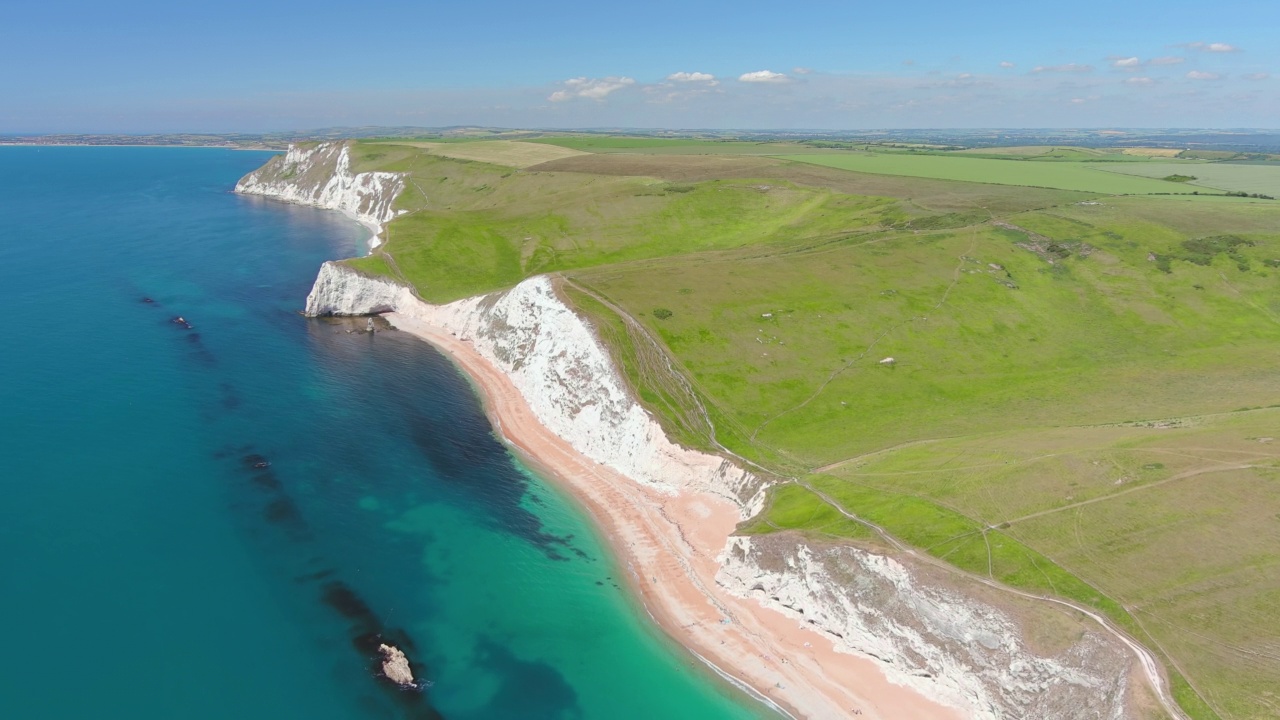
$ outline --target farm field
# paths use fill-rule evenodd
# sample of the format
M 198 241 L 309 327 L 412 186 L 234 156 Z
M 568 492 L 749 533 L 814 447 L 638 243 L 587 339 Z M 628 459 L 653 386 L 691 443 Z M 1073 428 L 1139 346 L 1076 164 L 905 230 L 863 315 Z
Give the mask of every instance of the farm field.
M 830 151 L 812 147 L 798 142 L 775 141 L 761 142 L 726 140 L 708 140 L 681 138 L 642 138 L 574 136 L 566 137 L 534 138 L 527 142 L 555 146 L 593 153 L 610 153 L 680 155 L 724 154 L 733 155 L 772 155 L 784 153 L 821 153 Z
M 551 273 L 566 299 L 592 321 L 637 395 L 674 438 L 695 448 L 727 448 L 793 481 L 777 487 L 766 511 L 743 525 L 742 532 L 798 532 L 829 542 L 879 543 L 879 536 L 840 513 L 832 504 L 961 569 L 1036 593 L 1059 595 L 1102 610 L 1164 658 L 1180 702 L 1196 719 L 1274 716 L 1280 619 L 1279 486 L 1280 410 L 1280 375 L 1274 361 L 1280 336 L 1280 202 L 1213 196 L 1122 196 L 865 172 L 811 164 L 807 158 L 614 152 L 576 154 L 525 167 L 434 154 L 435 148 L 363 142 L 352 151 L 356 168 L 408 172 L 411 180 L 381 251 L 351 265 L 409 281 L 425 299 L 440 302 L 507 287 L 532 274 Z M 890 160 L 964 162 L 1179 188 L 1186 185 L 1095 170 L 1093 164 L 896 155 Z
M 893 153 L 848 153 L 826 155 L 781 155 L 786 159 L 859 172 L 959 181 L 1064 189 L 1117 195 L 1190 192 L 1183 185 L 1150 177 L 1128 176 L 1117 173 L 1104 173 L 1100 168 L 1111 164 L 1070 162 L 1023 162 L 991 158 Z M 1142 165 L 1141 160 L 1121 165 Z
M 1195 176 L 1187 185 L 1223 190 L 1265 194 L 1274 197 L 1280 197 L 1280 161 L 1269 164 L 1217 163 L 1185 163 L 1129 164 L 1117 166 L 1106 166 L 1105 170 L 1109 172 L 1153 178 L 1171 175 Z
M 517 168 L 523 168 L 557 159 L 584 154 L 580 151 L 563 147 L 518 141 L 494 140 L 490 141 L 460 142 L 420 142 L 410 141 L 396 144 L 425 149 L 432 154 L 456 159 L 469 160 Z
M 1085 162 L 1147 162 L 1153 157 L 1163 157 L 1159 155 L 1122 152 L 1118 150 L 1076 147 L 1052 146 L 1010 146 L 1012 147 L 976 148 L 956 151 L 946 154 L 959 156 L 1004 158 L 1023 160 Z

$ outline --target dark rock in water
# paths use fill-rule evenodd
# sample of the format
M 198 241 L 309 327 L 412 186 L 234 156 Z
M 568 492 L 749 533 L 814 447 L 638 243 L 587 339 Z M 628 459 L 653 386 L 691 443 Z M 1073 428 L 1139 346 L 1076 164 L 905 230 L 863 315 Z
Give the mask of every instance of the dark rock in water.
M 247 468 L 251 469 L 270 466 L 270 462 L 265 456 L 255 453 L 244 454 L 241 460 L 242 464 Z
M 142 303 L 147 304 L 157 304 L 155 300 L 149 297 L 143 297 L 141 300 Z
M 295 526 L 301 526 L 303 522 L 301 514 L 294 502 L 286 497 L 279 497 L 269 503 L 266 507 L 264 513 L 267 520 L 274 524 L 281 524 Z
M 222 395 L 222 405 L 224 409 L 230 410 L 234 410 L 240 407 L 241 403 L 240 398 L 233 385 L 224 382 L 219 385 Z
M 283 488 L 282 484 L 275 474 L 270 472 L 263 472 L 261 473 L 255 473 L 251 479 L 254 485 L 265 490 L 275 492 L 280 492 Z
M 372 610 L 351 588 L 341 581 L 333 581 L 325 585 L 322 592 L 322 600 L 345 618 L 364 624 L 367 631 L 374 631 L 378 623 Z

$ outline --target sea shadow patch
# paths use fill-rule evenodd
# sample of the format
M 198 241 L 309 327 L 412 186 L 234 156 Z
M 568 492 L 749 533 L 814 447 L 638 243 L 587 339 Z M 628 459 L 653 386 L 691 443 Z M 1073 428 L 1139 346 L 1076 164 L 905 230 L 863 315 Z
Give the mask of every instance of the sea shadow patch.
M 524 720 L 571 720 L 585 717 L 576 692 L 564 676 L 549 664 L 517 658 L 507 647 L 491 639 L 482 639 L 478 646 L 479 663 L 500 676 L 501 683 L 486 709 L 477 715 L 481 717 L 506 718 L 520 718 Z
M 570 539 L 546 532 L 539 516 L 524 506 L 529 493 L 530 479 L 515 467 L 509 451 L 493 435 L 487 417 L 451 407 L 457 414 L 427 414 L 411 408 L 403 408 L 406 432 L 438 476 L 466 495 L 485 511 L 487 519 L 498 529 L 521 538 L 539 548 L 551 559 L 566 560 L 565 550 L 587 557 L 570 544 Z
M 317 600 L 344 621 L 352 649 L 359 654 L 379 692 L 399 709 L 399 716 L 411 720 L 443 720 L 443 716 L 427 699 L 423 686 L 404 687 L 383 675 L 380 648 L 384 643 L 398 648 L 407 655 L 416 652 L 417 646 L 407 632 L 399 628 L 385 626 L 371 606 L 355 588 L 343 581 L 330 563 L 316 551 L 316 544 L 300 507 L 286 491 L 286 485 L 273 469 L 272 461 L 251 445 L 225 448 L 214 453 L 216 458 L 235 461 L 238 476 L 245 479 L 242 492 L 238 495 L 236 504 L 256 511 L 247 513 L 251 530 L 257 527 L 274 527 L 288 537 L 288 573 L 296 583 L 315 588 Z M 408 661 L 415 679 L 422 680 L 428 670 L 409 656 Z M 281 533 L 266 533 L 278 542 Z

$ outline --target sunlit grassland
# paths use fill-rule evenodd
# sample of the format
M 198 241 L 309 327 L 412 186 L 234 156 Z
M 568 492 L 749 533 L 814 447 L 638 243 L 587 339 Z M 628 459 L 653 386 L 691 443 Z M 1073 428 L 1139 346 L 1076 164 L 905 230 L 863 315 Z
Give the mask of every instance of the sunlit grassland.
M 1224 257 L 1205 267 L 1178 261 L 1166 274 L 1146 259 L 1150 253 L 1171 253 L 1185 236 L 1170 227 L 1148 223 L 1120 225 L 1121 232 L 1037 212 L 1013 218 L 1029 229 L 1091 248 L 1052 264 L 1018 245 L 1027 235 L 986 225 L 931 233 L 886 233 L 852 237 L 821 247 L 762 253 L 757 247 L 711 256 L 575 272 L 574 277 L 622 305 L 649 326 L 688 369 L 711 404 L 725 413 L 743 454 L 770 447 L 805 468 L 908 440 L 1031 425 L 1077 424 L 1177 414 L 1191 407 L 1205 412 L 1233 409 L 1245 398 L 1277 395 L 1268 351 L 1280 338 L 1274 313 L 1276 273 L 1264 261 L 1280 254 L 1275 236 L 1260 235 L 1244 252 L 1257 259 L 1246 273 Z M 651 314 L 656 307 L 672 311 L 661 321 Z
M 532 138 L 529 142 L 551 145 L 592 153 L 645 153 L 650 152 L 679 154 L 686 153 L 700 154 L 704 153 L 747 154 L 780 153 L 784 152 L 805 151 L 808 147 L 800 143 L 784 142 L 760 142 L 682 138 L 590 136 Z
M 1280 642 L 1280 447 L 1273 444 L 1280 421 L 1280 410 L 1271 408 L 1179 419 L 1100 426 L 1019 431 L 936 440 L 855 459 L 829 470 L 813 483 L 855 511 L 960 567 L 1021 587 L 1068 597 L 1105 611 L 1167 659 L 1224 717 L 1266 717 L 1276 714 L 1276 697 L 1266 694 L 1280 671 L 1280 658 L 1272 651 Z
M 1171 175 L 1181 175 L 1197 178 L 1186 184 L 1202 188 L 1262 194 L 1280 198 L 1280 163 L 1260 164 L 1228 163 L 1142 163 L 1106 167 L 1106 171 L 1151 178 L 1165 177 Z
M 353 266 L 372 271 L 378 255 L 390 255 L 403 278 L 412 283 L 422 297 L 439 303 L 509 286 L 530 275 L 654 257 L 671 257 L 695 252 L 849 232 L 895 218 L 893 200 L 852 196 L 787 183 L 771 184 L 746 179 L 675 184 L 647 178 L 519 171 L 508 168 L 429 155 L 413 147 L 381 145 L 361 150 L 357 165 L 409 173 L 409 186 L 397 204 L 408 213 L 388 226 L 386 243 L 373 258 L 352 261 Z
M 1276 411 L 1246 409 L 1280 404 L 1280 203 L 1216 197 L 1102 197 L 1077 192 L 861 173 L 761 157 L 598 154 L 570 157 L 520 169 L 430 155 L 420 147 L 357 145 L 356 168 L 401 171 L 411 176 L 382 253 L 350 262 L 364 271 L 406 278 L 428 300 L 443 301 L 507 287 L 537 272 L 557 275 L 562 296 L 591 321 L 638 397 L 678 442 L 706 450 L 725 447 L 784 476 L 793 476 L 893 536 L 971 573 L 1098 608 L 1166 658 L 1180 703 L 1196 718 L 1275 716 L 1269 689 L 1280 677 L 1280 587 L 1276 587 L 1280 491 L 1269 436 L 1280 436 Z M 873 535 L 802 484 L 776 487 L 765 512 L 742 527 L 745 533 L 798 532 L 822 541 L 874 542 Z M 1020 167 L 1070 168 L 1095 176 L 1186 189 L 1182 184 L 1091 171 L 1081 163 L 939 158 Z
M 721 179 L 764 178 L 854 195 L 897 198 L 904 207 L 924 213 L 967 212 L 982 210 L 997 214 L 1047 207 L 1096 198 L 1095 194 L 1075 191 L 929 179 L 857 172 L 770 157 L 727 154 L 682 155 L 678 154 L 614 153 L 585 155 L 553 161 L 529 168 L 535 171 L 583 173 L 599 175 L 645 176 L 683 183 Z
M 871 540 L 876 536 L 866 525 L 850 519 L 819 496 L 799 484 L 789 483 L 775 487 L 770 493 L 767 510 L 743 526 L 742 531 L 751 534 L 767 534 L 789 530 L 798 531 L 812 538 L 839 540 Z
M 434 155 L 462 160 L 469 160 L 514 168 L 523 168 L 549 161 L 583 154 L 579 151 L 554 145 L 542 144 L 520 141 L 498 140 L 479 140 L 470 142 L 405 141 L 399 144 L 423 150 Z
M 1064 189 L 1117 195 L 1191 192 L 1179 184 L 1158 179 L 1107 173 L 1100 169 L 1111 165 L 1101 163 L 1063 162 L 1021 162 L 992 158 L 895 153 L 842 153 L 827 155 L 786 155 L 787 159 L 860 172 L 972 182 Z M 1124 162 L 1121 168 L 1144 164 L 1138 158 L 1136 162 Z
M 982 225 L 931 232 L 879 231 L 821 247 L 756 247 L 578 271 L 570 275 L 639 318 L 687 370 L 717 426 L 717 439 L 736 452 L 802 478 L 858 516 L 961 568 L 1028 591 L 1057 595 L 1097 608 L 1168 658 L 1181 704 L 1196 717 L 1227 716 L 1266 717 L 1266 689 L 1280 671 L 1265 653 L 1280 622 L 1277 589 L 1247 573 L 1278 574 L 1273 562 L 1280 496 L 1271 471 L 1250 469 L 1212 503 L 1179 500 L 1179 493 L 1208 494 L 1237 471 L 1196 475 L 1110 500 L 1110 494 L 1154 484 L 1189 469 L 1182 460 L 1147 460 L 1127 446 L 1147 436 L 1174 441 L 1199 464 L 1225 460 L 1236 441 L 1268 451 L 1256 438 L 1280 434 L 1280 418 L 1262 412 L 1223 433 L 1137 427 L 1072 428 L 1238 410 L 1280 403 L 1274 348 L 1280 340 L 1280 210 L 1263 201 L 1117 198 L 1095 205 L 1072 204 L 1004 218 L 1022 231 Z M 802 489 L 786 489 L 745 532 L 797 529 L 825 537 L 849 534 Z M 1223 253 L 1202 264 L 1174 258 L 1167 272 L 1149 257 L 1185 253 L 1184 244 L 1209 233 L 1237 233 L 1252 244 L 1238 248 L 1249 269 Z M 1205 605 L 1177 593 L 1190 570 L 1224 579 L 1221 592 L 1205 590 Z M 1071 250 L 1053 263 L 1025 247 L 1034 232 Z M 1212 545 L 1204 535 L 1222 524 L 1253 528 L 1253 545 L 1235 528 Z M 1099 519 L 1078 537 L 1059 527 L 1069 516 Z M 1027 515 L 1102 498 L 1077 510 L 1019 520 Z M 1005 456 L 981 445 L 993 437 L 1006 437 Z M 1260 644 L 1240 650 L 1231 643 L 1254 632 Z M 1169 546 L 1168 562 L 1155 563 L 1149 555 Z M 918 458 L 924 467 L 898 467 L 900 458 Z M 1214 512 L 1189 525 L 1199 505 Z M 1157 508 L 1182 502 L 1181 515 Z

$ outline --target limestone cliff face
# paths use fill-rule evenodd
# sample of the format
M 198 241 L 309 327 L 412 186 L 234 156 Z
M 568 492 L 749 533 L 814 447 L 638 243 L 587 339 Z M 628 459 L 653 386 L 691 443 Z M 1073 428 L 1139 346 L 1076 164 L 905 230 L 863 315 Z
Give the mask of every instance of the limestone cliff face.
M 1043 606 L 1023 607 L 1018 619 L 1005 608 L 979 598 L 981 589 L 957 590 L 954 579 L 942 579 L 922 565 L 849 546 L 811 545 L 791 537 L 733 537 L 722 555 L 717 582 L 739 595 L 781 611 L 831 636 L 838 647 L 879 660 L 891 680 L 965 709 L 971 718 L 1046 720 L 1065 718 L 1120 720 L 1137 715 L 1130 692 L 1136 660 L 1124 645 L 1089 623 Z M 1029 617 L 1057 626 L 1058 640 L 1035 649 L 1024 639 L 1034 632 Z
M 588 324 L 558 298 L 546 276 L 530 278 L 510 290 L 435 307 L 420 300 L 407 288 L 385 279 L 366 277 L 339 263 L 324 263 L 307 301 L 306 312 L 310 316 L 371 314 L 390 310 L 424 321 L 472 342 L 476 350 L 510 377 L 540 421 L 585 456 L 646 485 L 668 492 L 686 489 L 712 492 L 737 502 L 745 519 L 758 509 L 763 499 L 761 481 L 721 457 L 692 451 L 670 442 L 660 426 L 632 397 L 609 356 Z
M 327 142 L 314 145 L 291 145 L 285 154 L 274 157 L 262 167 L 248 174 L 237 183 L 235 191 L 243 194 L 264 196 L 288 202 L 344 212 L 369 227 L 374 234 L 369 247 L 376 247 L 385 224 L 395 217 L 393 202 L 406 186 L 403 174 L 384 172 L 351 173 L 350 142 Z
M 976 587 L 966 588 L 936 569 L 853 547 L 813 545 L 791 536 L 732 537 L 722 555 L 717 582 L 733 593 L 780 610 L 828 635 L 839 649 L 877 659 L 891 680 L 963 709 L 968 717 L 988 719 L 1120 719 L 1136 716 L 1131 690 L 1135 660 L 1126 648 L 1097 626 L 1029 602 L 1017 613 L 1019 618 L 1053 616 L 1066 640 L 1037 648 L 1026 640 L 1033 630 L 1007 609 L 1018 600 L 998 599 Z M 409 289 L 387 280 L 365 277 L 341 264 L 325 263 L 308 300 L 308 314 L 358 315 L 390 310 L 434 325 L 472 342 L 475 349 L 508 374 L 540 421 L 581 453 L 639 482 L 664 491 L 708 491 L 735 501 L 745 519 L 760 510 L 762 481 L 723 458 L 692 451 L 669 442 L 658 423 L 635 401 L 590 325 L 561 301 L 547 277 L 531 278 L 507 291 L 434 307 L 420 300 Z
M 346 266 L 335 262 L 325 262 L 321 268 L 306 301 L 305 314 L 311 317 L 318 317 L 338 315 L 371 315 L 395 310 L 402 306 L 410 306 L 416 299 L 410 290 L 404 286 L 387 279 L 365 276 Z
M 510 377 L 542 424 L 570 443 L 579 453 L 636 481 L 667 492 L 689 489 L 714 493 L 736 502 L 746 518 L 760 501 L 761 483 L 756 477 L 720 457 L 689 450 L 669 441 L 660 425 L 634 399 L 592 328 L 558 298 L 548 277 L 537 277 L 526 280 L 510 290 L 436 307 L 422 303 L 398 308 L 399 313 L 418 317 L 472 342 L 476 349 Z

